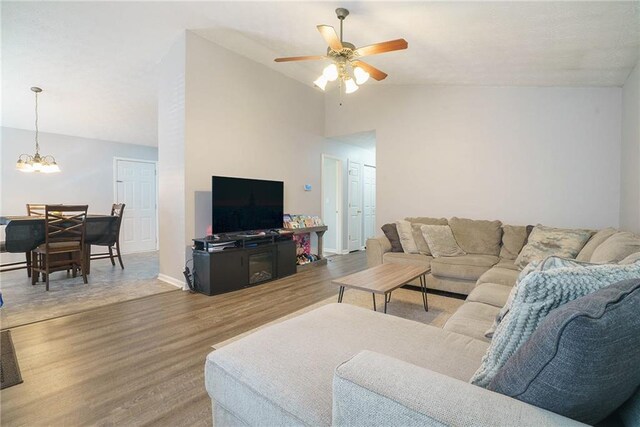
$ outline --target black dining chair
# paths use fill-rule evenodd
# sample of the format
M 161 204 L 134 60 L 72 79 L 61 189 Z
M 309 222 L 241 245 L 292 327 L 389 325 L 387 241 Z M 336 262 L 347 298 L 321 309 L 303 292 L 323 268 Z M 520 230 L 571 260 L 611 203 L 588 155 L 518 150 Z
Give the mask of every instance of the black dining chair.
M 30 217 L 45 217 L 45 212 L 46 204 L 35 204 L 29 203 L 31 204 L 26 204 L 27 214 Z M 33 258 L 33 254 L 29 252 L 25 253 L 27 273 L 28 277 L 31 277 L 31 263 Z
M 32 274 L 32 285 L 36 284 L 40 272 L 45 275 L 46 290 L 49 291 L 50 272 L 72 269 L 74 278 L 80 268 L 84 283 L 88 283 L 87 274 L 87 260 L 85 256 L 85 244 L 87 205 L 46 205 L 45 210 L 45 243 L 37 247 L 32 253 L 33 257 L 31 266 Z
M 114 252 L 115 250 L 121 268 L 124 269 L 123 261 L 122 260 L 119 240 L 120 236 L 120 230 L 125 206 L 124 202 L 120 204 L 112 204 L 111 216 L 115 217 L 110 226 L 107 237 L 103 241 L 92 243 L 92 246 L 105 246 L 108 248 L 108 252 L 103 253 L 91 254 L 90 260 L 104 259 L 109 258 L 113 266 L 115 266 Z

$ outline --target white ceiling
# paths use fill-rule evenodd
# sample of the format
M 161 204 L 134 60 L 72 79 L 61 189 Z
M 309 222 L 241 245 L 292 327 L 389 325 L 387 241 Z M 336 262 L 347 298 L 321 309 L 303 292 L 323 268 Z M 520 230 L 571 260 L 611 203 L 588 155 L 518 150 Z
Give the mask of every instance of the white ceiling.
M 386 81 L 367 84 L 591 86 L 621 86 L 639 57 L 640 41 L 640 2 L 630 2 L 250 2 L 2 2 L 2 126 L 33 129 L 33 96 L 28 87 L 39 84 L 45 91 L 40 97 L 41 130 L 85 137 L 151 145 L 157 144 L 157 108 L 156 104 L 157 64 L 181 31 L 187 29 L 309 85 L 323 67 L 317 62 L 275 64 L 272 58 L 279 56 L 322 54 L 326 48 L 314 26 L 321 23 L 338 26 L 333 10 L 339 6 L 349 7 L 351 14 L 345 22 L 345 39 L 358 46 L 401 37 L 409 41 L 409 50 L 371 57 L 369 62 L 390 74 Z

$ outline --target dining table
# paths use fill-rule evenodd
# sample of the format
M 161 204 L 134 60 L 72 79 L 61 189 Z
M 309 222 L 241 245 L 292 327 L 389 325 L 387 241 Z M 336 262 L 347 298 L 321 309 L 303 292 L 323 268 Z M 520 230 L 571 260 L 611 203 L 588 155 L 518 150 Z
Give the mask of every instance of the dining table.
M 0 216 L 0 226 L 4 226 L 5 238 L 3 244 L 3 252 L 16 253 L 29 253 L 45 242 L 45 218 L 41 216 Z M 115 216 L 100 214 L 89 214 L 86 219 L 85 242 L 85 255 L 87 258 L 87 274 L 90 270 L 90 264 L 89 262 L 92 244 L 108 244 L 114 233 L 118 218 Z

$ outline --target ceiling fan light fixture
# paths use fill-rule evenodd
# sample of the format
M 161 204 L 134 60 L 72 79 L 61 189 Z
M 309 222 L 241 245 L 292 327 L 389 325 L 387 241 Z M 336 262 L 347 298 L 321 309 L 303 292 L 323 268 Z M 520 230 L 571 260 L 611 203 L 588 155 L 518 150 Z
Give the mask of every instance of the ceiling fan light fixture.
M 345 84 L 345 94 L 349 94 L 353 93 L 359 89 L 359 87 L 354 81 L 352 78 L 348 78 L 344 80 Z
M 355 80 L 358 85 L 361 85 L 368 81 L 370 74 L 363 69 L 363 68 L 356 66 L 354 69 L 354 74 Z
M 324 68 L 322 75 L 325 77 L 327 81 L 334 81 L 338 78 L 339 74 L 338 69 L 335 63 L 331 64 Z
M 327 78 L 323 75 L 322 75 L 319 77 L 313 82 L 315 86 L 324 91 L 328 82 Z

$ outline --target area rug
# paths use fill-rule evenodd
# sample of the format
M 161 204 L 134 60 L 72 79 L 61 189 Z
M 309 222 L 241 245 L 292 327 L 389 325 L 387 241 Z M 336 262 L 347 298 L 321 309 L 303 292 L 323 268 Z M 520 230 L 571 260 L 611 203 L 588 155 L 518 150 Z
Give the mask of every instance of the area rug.
M 119 265 L 112 266 L 109 259 L 91 261 L 91 271 L 88 284 L 84 284 L 81 276 L 73 278 L 63 271 L 51 274 L 50 291 L 46 291 L 42 281 L 33 287 L 25 269 L 0 273 L 0 289 L 3 295 L 4 305 L 0 311 L 0 329 L 8 329 L 27 324 L 77 313 L 111 304 L 140 298 L 167 292 L 178 291 L 178 288 L 157 279 L 159 264 L 157 251 L 148 253 L 126 254 L 123 257 L 125 269 L 121 269 Z
M 453 313 L 463 304 L 464 300 L 428 293 L 429 312 L 424 311 L 421 293 L 417 291 L 402 288 L 393 292 L 387 310 L 387 314 L 408 319 L 438 327 L 442 327 Z M 300 315 L 325 305 L 337 302 L 337 295 L 336 295 L 268 323 L 226 340 L 212 345 L 213 349 L 219 349 L 241 338 L 266 327 Z M 342 302 L 373 310 L 372 294 L 356 290 L 346 290 Z M 384 300 L 382 296 L 377 295 L 377 311 L 383 310 Z
M 4 389 L 23 382 L 21 375 L 10 332 L 9 330 L 0 332 L 0 389 Z

